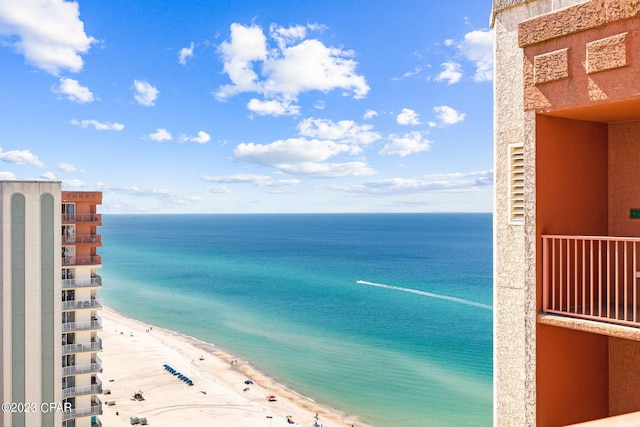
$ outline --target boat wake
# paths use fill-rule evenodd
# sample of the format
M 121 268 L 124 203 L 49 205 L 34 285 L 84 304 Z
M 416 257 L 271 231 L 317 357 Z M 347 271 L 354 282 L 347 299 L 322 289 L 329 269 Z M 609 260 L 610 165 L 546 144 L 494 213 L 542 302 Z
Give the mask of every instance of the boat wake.
M 414 289 L 395 286 L 365 281 L 363 280 L 357 280 L 356 283 L 365 285 L 400 291 L 404 292 L 411 293 L 433 298 L 440 299 L 476 307 L 491 310 L 494 308 L 489 305 L 468 300 L 460 298 L 437 294 Z

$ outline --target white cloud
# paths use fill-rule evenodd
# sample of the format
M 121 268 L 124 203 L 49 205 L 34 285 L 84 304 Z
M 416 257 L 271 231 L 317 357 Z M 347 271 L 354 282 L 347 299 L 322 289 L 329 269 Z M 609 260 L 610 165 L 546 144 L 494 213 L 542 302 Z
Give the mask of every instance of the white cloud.
M 397 116 L 396 120 L 398 124 L 403 125 L 416 125 L 420 124 L 419 116 L 413 109 L 403 108 L 401 113 Z
M 142 188 L 135 186 L 126 186 L 110 184 L 102 182 L 88 183 L 76 179 L 63 181 L 62 186 L 63 188 L 87 189 L 93 191 L 99 191 L 122 194 L 139 197 L 149 197 L 158 199 L 168 206 L 183 205 L 201 202 L 202 198 L 200 197 L 177 192 L 173 190 L 158 188 Z
M 113 123 L 109 122 L 100 122 L 94 119 L 88 120 L 80 120 L 72 119 L 70 123 L 73 125 L 78 126 L 82 128 L 87 128 L 92 125 L 96 130 L 108 130 L 119 131 L 123 130 L 125 126 L 122 124 L 117 122 Z
M 270 29 L 270 34 L 271 38 L 275 40 L 281 50 L 288 46 L 293 44 L 299 40 L 303 40 L 306 36 L 307 32 L 307 28 L 303 26 L 299 25 L 291 26 L 287 28 L 283 27 L 280 27 L 275 24 L 271 24 Z
M 154 133 L 148 135 L 148 137 L 152 140 L 159 142 L 171 140 L 173 139 L 172 135 L 166 129 L 162 128 L 158 128 Z
M 193 136 L 182 135 L 180 136 L 180 140 L 184 142 L 195 142 L 199 144 L 204 144 L 210 141 L 211 138 L 210 135 L 203 131 L 199 131 L 197 135 L 198 136 L 193 137 Z
M 47 180 L 55 180 L 56 178 L 54 174 L 51 172 L 49 171 L 40 175 L 40 178 Z
M 276 141 L 270 144 L 264 144 L 244 143 L 237 146 L 233 152 L 236 159 L 270 167 L 276 168 L 288 174 L 327 178 L 350 176 L 361 176 L 376 173 L 365 162 L 328 163 L 323 161 L 339 154 L 353 152 L 353 148 L 348 145 L 325 140 L 308 140 L 304 138 L 292 138 L 290 139 Z
M 413 178 L 395 178 L 373 181 L 364 184 L 347 187 L 341 189 L 351 193 L 364 194 L 386 196 L 390 195 L 424 193 L 427 192 L 448 192 L 475 191 L 493 184 L 493 171 L 477 171 L 465 173 L 453 173 L 447 174 L 429 175 Z
M 94 101 L 94 96 L 92 92 L 86 87 L 81 86 L 78 81 L 73 79 L 67 78 L 61 78 L 58 86 L 54 88 L 54 92 L 60 94 L 65 95 L 70 101 L 82 104 L 92 102 Z
M 381 138 L 380 134 L 372 131 L 373 125 L 359 125 L 350 120 L 345 120 L 334 122 L 330 120 L 322 119 L 309 118 L 302 121 L 298 124 L 298 130 L 300 134 L 307 137 L 358 144 L 368 144 Z
M 300 106 L 292 105 L 290 100 L 285 100 L 281 101 L 277 100 L 267 100 L 263 101 L 253 98 L 247 103 L 247 108 L 251 111 L 263 116 L 267 115 L 271 116 L 294 115 L 298 115 L 300 112 Z
M 377 116 L 378 116 L 378 112 L 373 110 L 367 110 L 363 116 L 364 119 L 366 120 L 371 119 Z
M 413 70 L 405 72 L 401 77 L 396 77 L 392 78 L 392 80 L 397 81 L 399 81 L 412 76 L 420 74 L 423 70 L 423 67 L 419 66 L 418 66 L 413 69 Z
M 217 185 L 219 186 L 213 186 L 207 187 L 207 191 L 208 191 L 215 194 L 226 194 L 231 193 L 231 191 L 227 186 L 221 185 Z
M 185 65 L 187 61 L 187 59 L 192 57 L 193 56 L 194 44 L 195 43 L 191 42 L 189 47 L 182 48 L 179 52 L 178 56 L 179 58 L 179 63 L 183 65 Z
M 190 141 L 195 142 L 200 144 L 204 144 L 209 141 L 211 139 L 210 135 L 203 131 L 199 131 L 196 137 L 194 137 L 190 138 Z
M 258 75 L 254 72 L 252 63 L 256 61 L 262 61 L 266 59 L 267 55 L 266 37 L 260 27 L 254 26 L 246 27 L 237 23 L 232 23 L 230 28 L 231 34 L 231 39 L 229 42 L 225 41 L 220 44 L 218 51 L 222 58 L 224 64 L 223 69 L 227 73 L 233 84 L 220 87 L 216 95 L 218 99 L 222 100 L 241 92 L 259 91 L 259 86 L 256 81 L 258 80 Z
M 272 24 L 269 33 L 271 44 L 261 28 L 255 25 L 249 26 L 232 23 L 230 40 L 221 43 L 218 50 L 222 60 L 224 72 L 229 76 L 232 83 L 219 87 L 215 94 L 216 98 L 221 101 L 239 93 L 252 92 L 263 96 L 263 100 L 253 99 L 248 106 L 251 110 L 259 114 L 279 115 L 296 114 L 299 108 L 295 103 L 299 94 L 303 92 L 314 91 L 328 92 L 339 88 L 356 98 L 363 98 L 370 90 L 363 76 L 357 74 L 355 70 L 357 63 L 353 60 L 354 52 L 338 48 L 328 47 L 318 40 L 306 38 L 308 29 L 317 29 L 317 25 L 281 27 Z
M 31 165 L 39 167 L 45 167 L 44 163 L 39 160 L 37 156 L 32 153 L 28 150 L 11 150 L 3 153 L 0 147 L 0 160 L 9 163 L 20 165 Z
M 379 153 L 380 155 L 385 156 L 395 155 L 397 156 L 404 157 L 408 155 L 420 152 L 428 151 L 431 145 L 431 141 L 424 139 L 422 133 L 414 131 L 403 135 L 390 135 L 391 142 L 387 143 Z
M 316 162 L 325 160 L 340 153 L 349 152 L 349 146 L 331 141 L 315 140 L 308 140 L 304 138 L 292 138 L 285 140 L 279 140 L 269 144 L 241 143 L 234 150 L 234 154 L 237 159 L 252 162 L 266 166 L 279 167 L 287 164 L 309 162 Z
M 281 52 L 282 57 L 272 58 L 264 64 L 265 73 L 268 77 L 265 82 L 265 88 L 270 92 L 274 91 L 283 93 L 290 96 L 294 96 L 303 91 L 319 90 L 325 92 L 338 88 L 344 89 L 353 93 L 354 98 L 362 98 L 369 92 L 369 87 L 363 77 L 354 73 L 357 62 L 349 58 L 354 57 L 354 52 L 326 46 L 318 40 L 308 39 L 294 46 L 288 47 Z
M 58 164 L 58 169 L 64 172 L 84 172 L 80 170 L 74 165 L 68 163 L 62 162 Z
M 15 180 L 17 179 L 16 175 L 10 172 L 6 171 L 0 171 L 0 180 Z
M 334 163 L 318 162 L 308 162 L 297 164 L 285 165 L 281 168 L 284 172 L 295 175 L 299 175 L 318 178 L 339 178 L 344 177 L 367 176 L 377 173 L 369 165 L 364 162 L 357 161 L 357 162 Z
M 457 46 L 459 51 L 467 61 L 473 62 L 476 68 L 473 79 L 478 82 L 489 81 L 493 79 L 493 30 L 476 30 L 465 34 L 464 39 Z
M 296 179 L 282 179 L 278 180 L 266 175 L 244 174 L 233 174 L 235 175 L 215 176 L 202 176 L 203 181 L 228 184 L 253 184 L 260 187 L 278 187 L 297 185 L 300 181 Z
M 465 113 L 461 113 L 450 107 L 446 106 L 437 106 L 432 109 L 436 114 L 442 125 L 451 125 L 463 121 L 466 115 Z
M 80 55 L 86 53 L 96 40 L 86 35 L 84 31 L 84 25 L 79 16 L 79 3 L 60 0 L 21 0 L 17 1 L 5 0 L 0 2 L 0 36 L 4 36 L 4 43 L 11 46 L 18 52 L 23 55 L 29 63 L 54 75 L 65 69 L 74 72 L 80 71 L 83 66 L 83 60 Z
M 441 64 L 444 69 L 436 76 L 434 80 L 439 81 L 446 81 L 449 86 L 458 82 L 459 82 L 463 75 L 460 64 L 456 62 L 452 61 L 448 61 Z
M 154 106 L 159 93 L 158 89 L 147 82 L 144 81 L 134 80 L 134 99 L 140 104 L 146 106 Z

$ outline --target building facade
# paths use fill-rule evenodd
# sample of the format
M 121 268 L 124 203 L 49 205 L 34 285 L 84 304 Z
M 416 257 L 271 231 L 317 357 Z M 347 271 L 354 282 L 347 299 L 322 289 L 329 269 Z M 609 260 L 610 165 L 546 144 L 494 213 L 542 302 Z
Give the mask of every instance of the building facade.
M 102 283 L 95 273 L 101 261 L 95 250 L 102 242 L 95 228 L 100 225 L 100 216 L 94 212 L 101 201 L 101 193 L 61 192 L 60 182 L 34 181 L 0 181 L 0 206 L 2 279 L 0 283 L 0 311 L 2 318 L 0 333 L 0 400 L 3 404 L 0 422 L 2 427 L 39 426 L 84 426 L 101 425 L 98 416 L 102 410 L 97 394 L 101 392 L 100 381 L 96 375 L 102 368 L 97 353 L 102 349 L 97 333 L 101 325 L 95 311 L 101 307 L 95 293 Z
M 102 405 L 98 396 L 102 391 L 102 385 L 98 373 L 102 372 L 102 363 L 98 355 L 102 348 L 102 342 L 98 335 L 102 325 L 97 313 L 102 307 L 96 291 L 102 286 L 101 277 L 96 273 L 102 262 L 102 257 L 96 252 L 102 243 L 101 237 L 96 228 L 102 225 L 101 214 L 97 213 L 97 208 L 102 202 L 102 192 L 87 192 L 63 191 L 61 197 L 61 250 L 62 336 L 62 376 L 63 402 L 73 409 L 63 412 L 63 427 L 89 427 L 101 424 L 98 417 L 102 412 Z
M 636 0 L 494 0 L 491 20 L 495 32 L 494 137 L 496 187 L 494 225 L 494 425 L 517 426 L 610 425 L 612 416 L 640 426 L 640 301 L 640 185 L 635 181 L 640 161 L 640 2 Z

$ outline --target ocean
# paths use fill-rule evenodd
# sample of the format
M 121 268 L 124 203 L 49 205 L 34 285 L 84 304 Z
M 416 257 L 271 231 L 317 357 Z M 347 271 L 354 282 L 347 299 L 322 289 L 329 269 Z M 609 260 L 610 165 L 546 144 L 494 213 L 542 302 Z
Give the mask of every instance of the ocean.
M 244 215 L 103 215 L 103 246 L 99 252 L 104 257 L 102 297 L 104 304 L 130 317 L 199 338 L 245 359 L 283 384 L 319 402 L 354 415 L 380 427 L 434 427 L 491 426 L 492 417 L 492 214 L 248 214 Z

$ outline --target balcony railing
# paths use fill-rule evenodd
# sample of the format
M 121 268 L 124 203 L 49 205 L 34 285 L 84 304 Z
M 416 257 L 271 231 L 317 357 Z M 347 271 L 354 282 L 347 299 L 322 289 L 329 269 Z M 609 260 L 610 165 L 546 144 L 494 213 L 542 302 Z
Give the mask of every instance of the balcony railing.
M 84 309 L 98 309 L 102 307 L 101 300 L 97 298 L 93 299 L 64 301 L 62 303 L 62 310 L 65 311 Z
M 61 240 L 63 244 L 101 244 L 101 235 L 97 234 L 91 235 L 79 235 L 65 236 L 63 235 Z
M 74 223 L 83 222 L 94 222 L 101 223 L 102 221 L 101 214 L 93 213 L 62 213 L 61 218 L 62 222 L 70 222 Z
M 75 418 L 79 418 L 89 416 L 100 415 L 103 413 L 102 408 L 102 403 L 96 396 L 95 400 L 91 400 L 91 406 L 89 407 L 76 408 L 63 412 L 62 420 L 64 421 Z
M 91 373 L 102 373 L 102 361 L 98 358 L 96 358 L 96 362 L 88 364 L 78 365 L 74 365 L 63 367 L 63 376 L 76 375 Z
M 632 326 L 640 327 L 640 293 L 638 280 L 640 276 L 640 238 L 577 236 L 554 236 L 544 235 L 543 240 L 543 312 Z
M 93 265 L 97 265 L 102 264 L 101 257 L 102 256 L 97 255 L 93 256 L 82 257 L 68 256 L 62 256 L 62 266 L 74 266 Z
M 102 323 L 100 318 L 91 321 L 79 322 L 68 322 L 62 324 L 62 333 L 69 332 L 80 331 L 93 330 L 97 330 L 102 329 Z
M 78 396 L 87 395 L 102 393 L 102 384 L 94 384 L 90 385 L 77 387 L 74 387 L 63 389 L 63 396 L 62 394 L 63 399 L 74 397 Z
M 87 343 L 83 344 L 71 344 L 63 345 L 62 350 L 62 354 L 64 355 L 77 353 L 102 351 L 102 341 L 103 340 L 99 339 L 94 342 Z
M 61 285 L 63 289 L 81 288 L 94 287 L 102 287 L 102 280 L 101 276 L 97 276 L 93 278 L 77 279 L 62 279 L 62 283 Z

